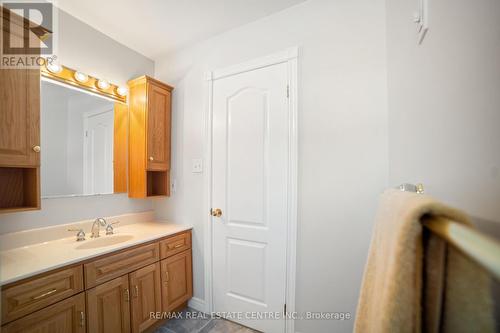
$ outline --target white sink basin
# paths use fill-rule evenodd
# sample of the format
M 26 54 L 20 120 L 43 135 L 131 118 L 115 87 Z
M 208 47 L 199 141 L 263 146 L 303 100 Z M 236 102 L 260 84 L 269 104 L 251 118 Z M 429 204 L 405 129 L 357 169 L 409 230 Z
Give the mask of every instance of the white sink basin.
M 91 249 L 103 247 L 117 244 L 130 240 L 135 236 L 131 235 L 121 234 L 123 235 L 103 236 L 99 238 L 85 241 L 81 244 L 76 247 L 76 249 Z

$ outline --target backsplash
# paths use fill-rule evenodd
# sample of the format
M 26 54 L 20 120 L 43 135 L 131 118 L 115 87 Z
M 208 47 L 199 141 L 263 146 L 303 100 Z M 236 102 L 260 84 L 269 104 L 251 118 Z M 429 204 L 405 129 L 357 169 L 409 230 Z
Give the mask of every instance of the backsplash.
M 87 219 L 65 224 L 58 225 L 8 233 L 0 235 L 0 251 L 4 251 L 12 249 L 63 238 L 74 237 L 77 232 L 69 232 L 68 229 L 82 229 L 90 235 L 90 230 L 94 219 Z M 118 227 L 129 224 L 136 223 L 153 221 L 155 216 L 153 211 L 146 211 L 146 212 L 126 214 L 105 217 L 106 221 L 110 223 L 119 221 L 121 223 L 115 227 Z

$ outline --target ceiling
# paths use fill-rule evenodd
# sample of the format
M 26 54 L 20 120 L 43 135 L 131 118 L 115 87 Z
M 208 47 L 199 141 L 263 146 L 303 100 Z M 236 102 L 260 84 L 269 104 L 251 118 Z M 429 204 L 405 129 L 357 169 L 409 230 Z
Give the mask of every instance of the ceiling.
M 58 0 L 55 4 L 66 12 L 132 49 L 152 59 L 180 49 L 223 32 L 259 19 L 299 3 L 306 0 L 141 0 Z

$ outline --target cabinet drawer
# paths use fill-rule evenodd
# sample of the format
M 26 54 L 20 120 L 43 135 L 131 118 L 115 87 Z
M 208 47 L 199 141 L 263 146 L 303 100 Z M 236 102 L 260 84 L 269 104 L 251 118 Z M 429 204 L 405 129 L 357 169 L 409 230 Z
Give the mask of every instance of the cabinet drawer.
M 160 249 L 161 259 L 164 259 L 178 253 L 191 248 L 191 232 L 189 231 L 168 238 L 160 242 Z
M 86 329 L 85 320 L 86 316 L 85 309 L 85 296 L 83 292 L 79 294 L 64 300 L 17 320 L 2 327 L 2 333 L 9 333 L 44 332 L 51 333 L 85 333 Z
M 141 246 L 134 249 L 124 251 L 113 255 L 109 255 L 101 259 L 98 259 L 84 265 L 85 277 L 85 282 L 86 288 L 90 288 L 99 284 L 128 273 L 152 263 L 159 261 L 159 250 L 158 243 L 154 243 L 147 245 Z
M 25 282 L 2 290 L 2 323 L 6 323 L 45 307 L 83 291 L 83 275 L 82 266 L 75 267 L 63 270 L 40 277 L 36 277 Z

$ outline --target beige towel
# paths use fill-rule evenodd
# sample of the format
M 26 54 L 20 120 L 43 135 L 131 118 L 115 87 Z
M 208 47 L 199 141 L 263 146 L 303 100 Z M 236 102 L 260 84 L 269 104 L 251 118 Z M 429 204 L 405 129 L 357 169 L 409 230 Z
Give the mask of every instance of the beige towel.
M 388 190 L 382 196 L 364 275 L 356 316 L 355 329 L 357 333 L 373 332 L 377 333 L 398 332 L 444 332 L 448 333 L 473 332 L 483 333 L 494 332 L 493 306 L 489 276 L 485 271 L 442 240 L 422 227 L 419 220 L 425 215 L 446 217 L 461 223 L 471 224 L 465 214 L 442 204 L 428 196 L 396 190 Z

